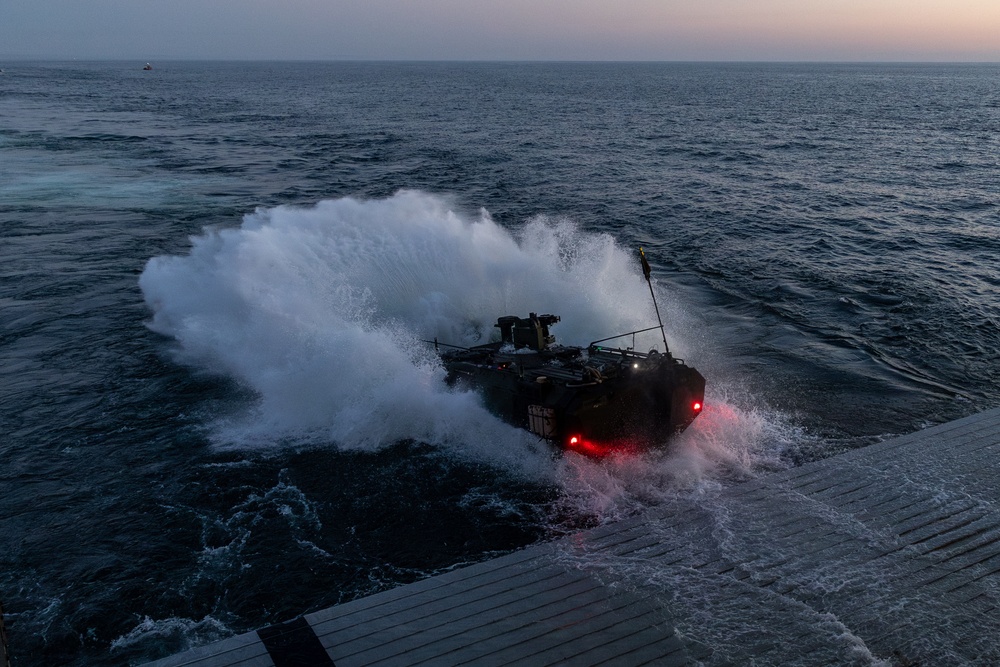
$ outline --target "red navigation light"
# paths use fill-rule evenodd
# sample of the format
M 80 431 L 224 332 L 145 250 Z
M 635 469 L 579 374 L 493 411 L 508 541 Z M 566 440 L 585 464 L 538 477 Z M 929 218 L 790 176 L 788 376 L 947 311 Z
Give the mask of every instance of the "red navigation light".
M 569 444 L 571 445 L 575 445 L 579 443 L 581 439 L 577 436 L 572 436 L 569 440 Z
M 703 407 L 701 402 L 695 402 L 692 405 L 692 407 L 693 411 L 697 412 L 701 411 L 702 407 Z

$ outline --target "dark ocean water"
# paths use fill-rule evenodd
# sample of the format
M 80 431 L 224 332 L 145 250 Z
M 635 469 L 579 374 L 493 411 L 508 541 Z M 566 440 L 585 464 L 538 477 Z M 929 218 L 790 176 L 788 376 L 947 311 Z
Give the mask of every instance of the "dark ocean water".
M 0 592 L 16 666 L 135 664 L 636 512 L 664 501 L 998 406 L 1000 337 L 1000 66 L 942 65 L 416 64 L 158 63 L 147 73 L 136 63 L 8 63 L 0 77 Z M 598 462 L 554 454 L 485 413 L 472 396 L 449 393 L 422 337 L 470 341 L 501 314 L 561 313 L 555 335 L 574 344 L 656 323 L 634 251 L 641 244 L 649 254 L 672 349 L 709 378 L 707 409 L 691 429 L 660 453 Z

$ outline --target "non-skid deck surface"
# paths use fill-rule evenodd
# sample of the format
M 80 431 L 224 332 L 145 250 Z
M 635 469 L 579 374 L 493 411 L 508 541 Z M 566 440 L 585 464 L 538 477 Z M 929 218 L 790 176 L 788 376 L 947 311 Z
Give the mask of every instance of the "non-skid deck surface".
M 1000 408 L 702 496 L 676 500 L 642 516 L 458 570 L 157 661 L 156 667 L 336 665 L 684 665 L 794 664 L 1000 665 Z

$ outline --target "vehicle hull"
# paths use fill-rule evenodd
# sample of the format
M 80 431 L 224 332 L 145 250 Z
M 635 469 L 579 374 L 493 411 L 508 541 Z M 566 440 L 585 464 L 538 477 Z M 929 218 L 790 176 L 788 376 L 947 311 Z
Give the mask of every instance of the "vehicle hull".
M 661 444 L 690 425 L 704 407 L 705 379 L 697 370 L 666 353 L 639 353 L 632 350 L 592 345 L 586 348 L 552 345 L 546 329 L 537 350 L 527 344 L 519 348 L 510 340 L 446 352 L 442 356 L 450 385 L 474 390 L 481 394 L 485 406 L 503 420 L 563 447 L 601 451 L 627 447 L 647 447 Z

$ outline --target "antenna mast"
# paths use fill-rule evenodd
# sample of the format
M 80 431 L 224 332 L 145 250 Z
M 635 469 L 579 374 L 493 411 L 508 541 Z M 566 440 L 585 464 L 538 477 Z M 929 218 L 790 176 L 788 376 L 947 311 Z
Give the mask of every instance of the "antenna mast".
M 665 335 L 665 331 L 663 326 L 655 296 L 651 283 L 651 269 L 643 250 L 640 246 L 640 256 L 643 273 L 649 287 L 655 310 L 665 349 L 665 353 L 669 353 L 669 349 Z

